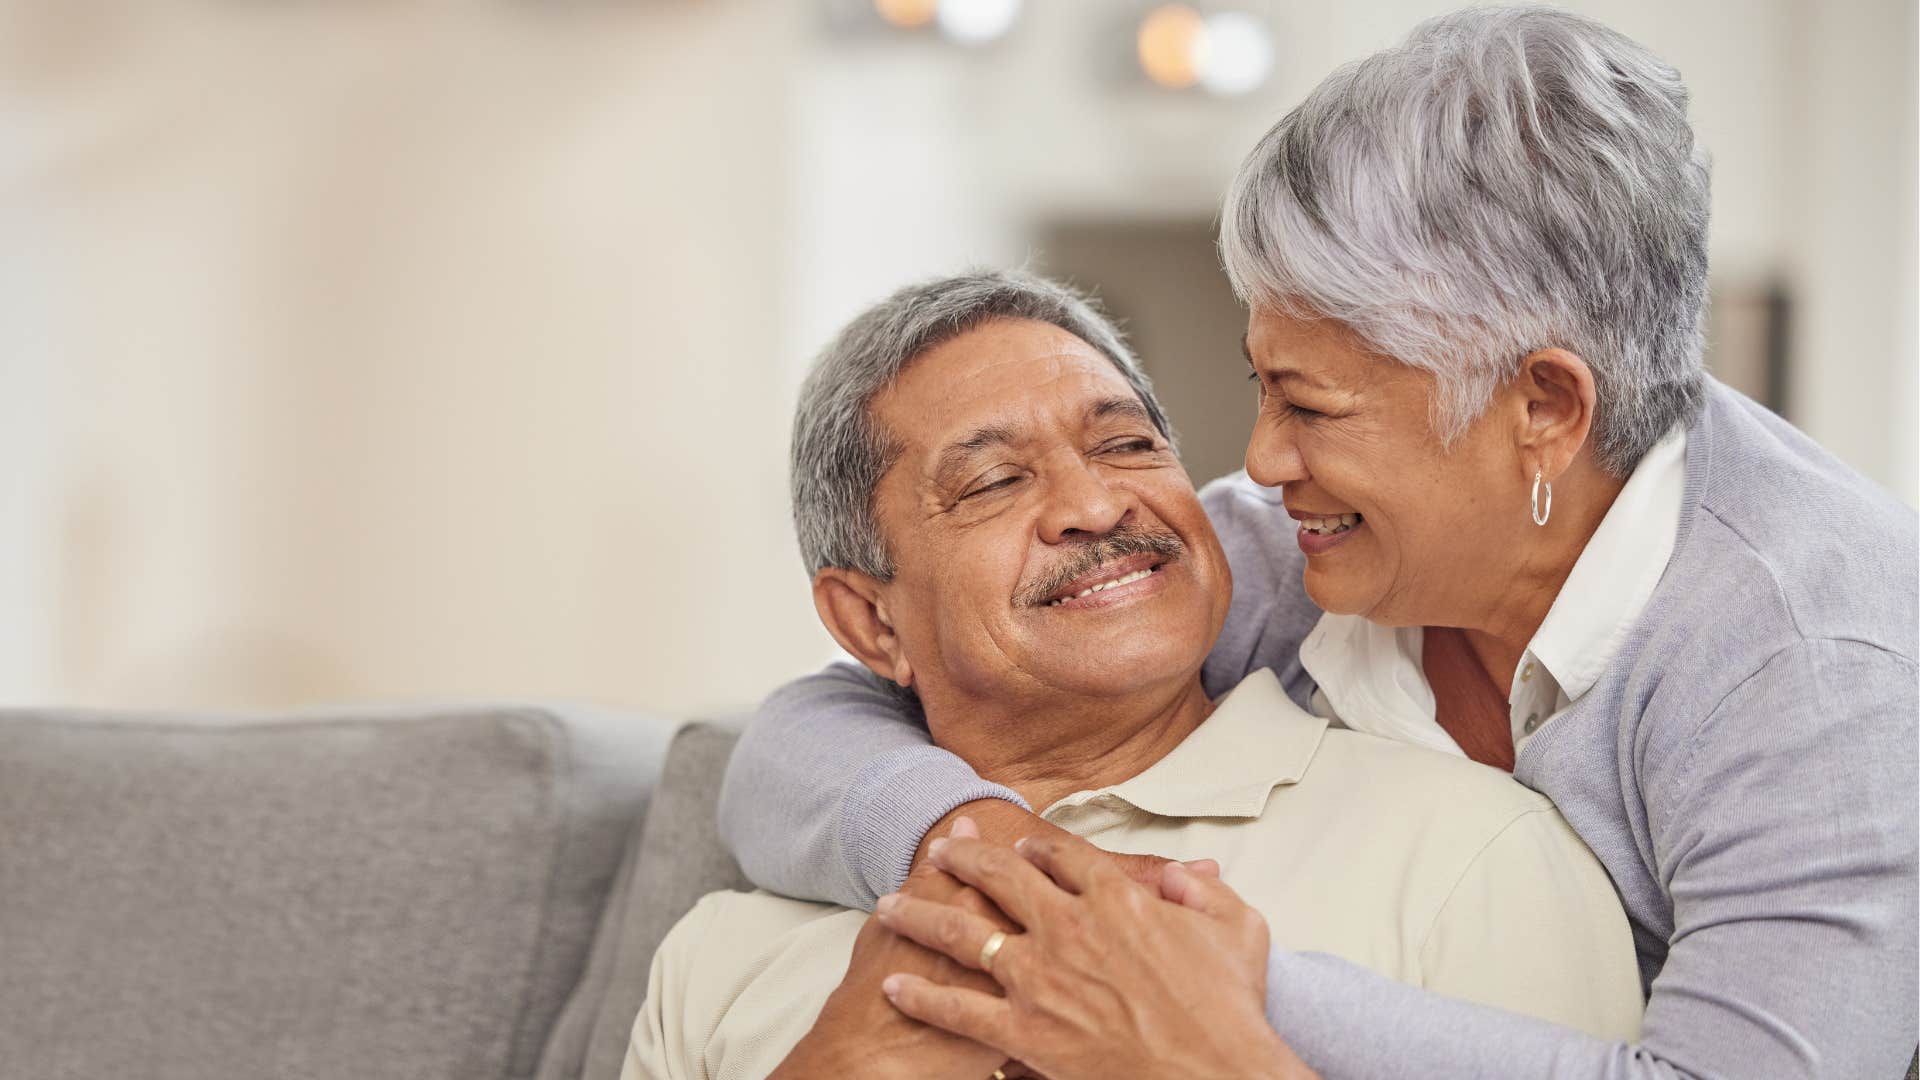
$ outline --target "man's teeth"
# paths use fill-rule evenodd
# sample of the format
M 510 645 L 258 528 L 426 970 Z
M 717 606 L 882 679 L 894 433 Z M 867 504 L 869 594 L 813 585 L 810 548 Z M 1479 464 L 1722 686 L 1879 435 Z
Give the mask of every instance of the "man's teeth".
M 1057 606 L 1068 600 L 1083 598 L 1095 593 L 1141 580 L 1149 576 L 1154 572 L 1154 568 L 1144 568 L 1120 577 L 1091 586 L 1069 597 L 1064 597 L 1050 601 L 1048 606 Z
M 1347 531 L 1356 525 L 1362 519 L 1360 514 L 1349 513 L 1334 517 L 1314 518 L 1304 518 L 1299 522 L 1302 531 L 1323 535 L 1331 535 Z

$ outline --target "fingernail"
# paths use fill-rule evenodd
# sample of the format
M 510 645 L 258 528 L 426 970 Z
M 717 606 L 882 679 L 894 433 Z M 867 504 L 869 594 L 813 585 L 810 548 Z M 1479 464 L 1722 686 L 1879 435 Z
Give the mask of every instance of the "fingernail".
M 932 841 L 929 847 L 929 857 L 933 858 L 937 858 L 943 849 L 948 843 L 947 838 L 943 837 Z
M 901 988 L 902 978 L 898 975 L 890 975 L 883 980 L 881 987 L 884 993 L 891 998 L 897 994 Z
M 964 824 L 972 827 L 973 823 L 970 817 L 963 815 L 956 819 L 953 827 L 950 831 L 950 835 L 956 835 L 960 833 L 963 824 Z
M 891 893 L 878 898 L 876 905 L 876 914 L 883 915 L 887 914 L 895 905 L 897 898 L 896 894 Z

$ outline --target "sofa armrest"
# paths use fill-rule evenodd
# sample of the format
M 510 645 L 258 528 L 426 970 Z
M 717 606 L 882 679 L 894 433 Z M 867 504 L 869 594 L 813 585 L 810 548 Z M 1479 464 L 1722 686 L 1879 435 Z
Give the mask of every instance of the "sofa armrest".
M 752 889 L 719 836 L 715 813 L 720 782 L 740 729 L 737 722 L 687 724 L 674 738 L 650 810 L 632 838 L 615 896 L 608 905 L 585 977 L 562 1017 L 541 1066 L 539 1080 L 618 1080 L 633 1023 L 645 997 L 653 953 L 675 923 L 706 893 L 727 889 Z

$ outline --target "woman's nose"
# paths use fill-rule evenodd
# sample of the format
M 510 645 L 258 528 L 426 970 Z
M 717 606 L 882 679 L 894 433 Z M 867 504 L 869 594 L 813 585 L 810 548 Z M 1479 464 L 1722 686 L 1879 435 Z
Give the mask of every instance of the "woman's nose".
M 1308 474 L 1295 442 L 1284 433 L 1271 430 L 1264 424 L 1257 424 L 1246 451 L 1244 464 L 1249 477 L 1262 486 L 1273 487 L 1305 478 Z

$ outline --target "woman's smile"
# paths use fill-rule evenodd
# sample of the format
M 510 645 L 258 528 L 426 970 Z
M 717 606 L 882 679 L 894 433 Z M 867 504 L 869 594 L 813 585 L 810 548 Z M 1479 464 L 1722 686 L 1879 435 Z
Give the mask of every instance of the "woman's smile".
M 1357 513 L 1349 513 L 1318 515 L 1299 511 L 1289 511 L 1290 515 L 1300 523 L 1295 537 L 1301 550 L 1310 557 L 1328 552 L 1350 540 L 1365 524 L 1363 516 Z

